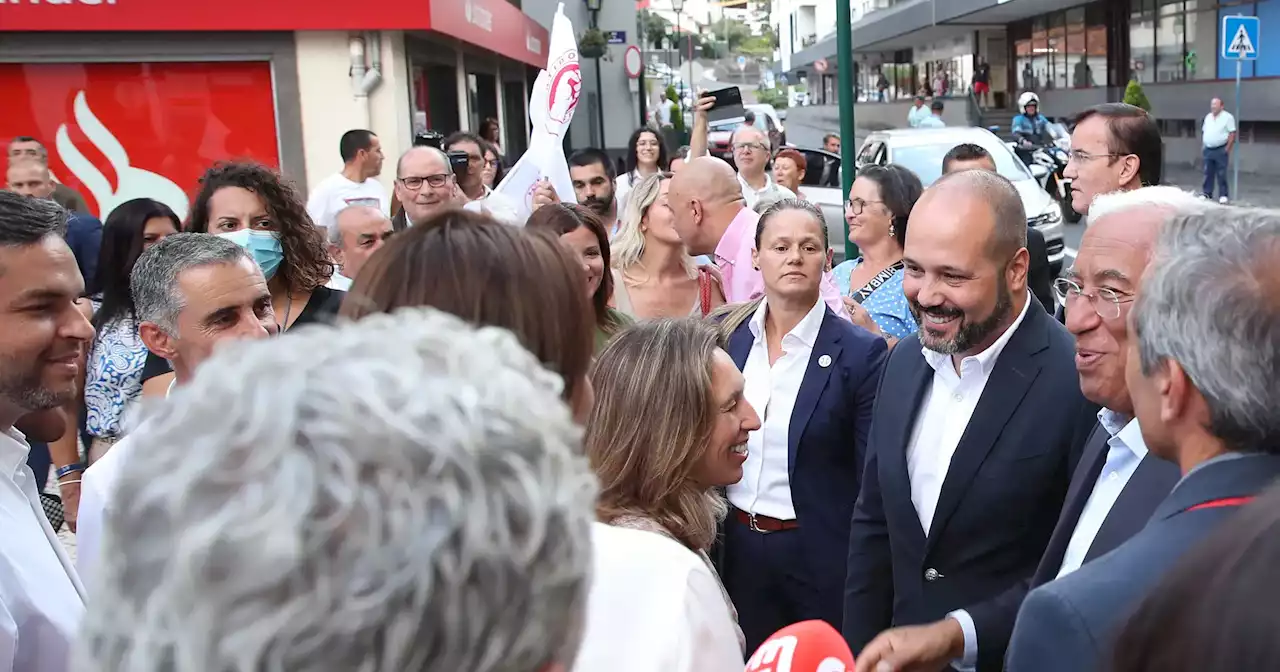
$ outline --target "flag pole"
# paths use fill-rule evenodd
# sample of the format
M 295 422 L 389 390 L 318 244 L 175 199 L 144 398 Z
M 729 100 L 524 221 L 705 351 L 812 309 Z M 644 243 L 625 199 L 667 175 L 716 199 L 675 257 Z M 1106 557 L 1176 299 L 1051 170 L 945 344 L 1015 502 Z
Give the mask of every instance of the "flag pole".
M 855 158 L 857 149 L 854 143 L 855 115 L 854 106 L 856 102 L 852 53 L 852 14 L 850 1 L 836 1 L 837 41 L 838 95 L 841 141 L 841 167 L 843 200 L 848 200 L 856 173 Z M 846 259 L 854 259 L 858 253 L 857 248 L 848 238 L 848 225 L 847 220 L 844 225 Z

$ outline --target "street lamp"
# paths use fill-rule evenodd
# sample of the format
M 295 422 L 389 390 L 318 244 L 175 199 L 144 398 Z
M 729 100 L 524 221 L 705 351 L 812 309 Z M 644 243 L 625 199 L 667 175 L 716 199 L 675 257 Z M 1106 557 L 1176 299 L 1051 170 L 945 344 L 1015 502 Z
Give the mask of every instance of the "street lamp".
M 598 56 L 595 60 L 595 75 L 597 95 L 596 102 L 596 111 L 600 136 L 599 137 L 600 142 L 598 147 L 602 152 L 606 147 L 606 140 L 603 109 L 603 97 L 600 60 Z M 603 0 L 583 0 L 591 16 L 591 28 L 598 30 L 598 14 L 601 9 Z
M 680 42 L 683 38 L 680 23 L 681 16 L 684 4 L 684 0 L 672 0 L 671 4 L 676 16 L 676 29 L 677 73 L 680 72 L 683 62 L 683 58 L 682 47 Z M 686 86 L 691 86 L 692 82 L 682 82 L 681 91 L 682 93 Z M 692 79 L 692 63 L 690 66 L 690 79 Z M 675 101 L 678 105 L 682 105 L 682 101 Z M 682 94 L 677 97 L 683 98 Z

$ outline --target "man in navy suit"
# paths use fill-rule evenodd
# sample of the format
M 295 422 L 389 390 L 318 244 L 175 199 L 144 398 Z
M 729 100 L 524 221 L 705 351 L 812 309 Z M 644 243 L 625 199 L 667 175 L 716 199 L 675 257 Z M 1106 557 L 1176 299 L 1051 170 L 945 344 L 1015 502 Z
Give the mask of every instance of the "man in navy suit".
M 1022 604 L 1010 644 L 1008 668 L 1012 672 L 1065 672 L 1106 667 L 1111 639 L 1145 594 L 1183 554 L 1280 475 L 1280 413 L 1273 400 L 1280 381 L 1280 304 L 1276 303 L 1274 269 L 1280 261 L 1280 217 L 1272 212 L 1211 207 L 1175 220 L 1164 227 L 1155 259 L 1129 317 L 1131 333 L 1125 378 L 1145 443 L 1152 453 L 1176 463 L 1183 476 L 1141 532 L 1115 550 L 1064 577 L 1033 590 Z
M 932 623 L 946 641 L 960 642 L 944 658 L 983 670 L 1000 670 L 1003 650 L 976 648 L 990 622 L 1021 598 L 1020 584 L 1032 575 L 1050 538 L 1078 457 L 1074 432 L 1084 405 L 1074 365 L 1074 345 L 1069 334 L 1032 299 L 1027 287 L 1026 219 L 1014 185 L 995 173 L 973 170 L 947 174 L 926 191 L 911 213 L 904 253 L 904 291 L 920 326 L 918 335 L 901 340 L 891 353 L 877 393 L 862 489 L 851 523 L 843 630 L 863 669 L 873 669 L 892 652 L 900 630 L 877 635 L 892 626 Z
M 1083 236 L 1075 263 L 1055 285 L 1058 301 L 1068 307 L 1066 325 L 1076 340 L 1076 359 L 1082 392 L 1089 401 L 1103 408 L 1091 407 L 1084 450 L 1067 492 L 1066 502 L 1035 574 L 1021 586 L 1023 593 L 1069 573 L 1112 550 L 1140 531 L 1180 477 L 1176 465 L 1147 451 L 1125 380 L 1129 336 L 1126 319 L 1134 300 L 1141 292 L 1140 281 L 1150 262 L 1161 227 L 1176 217 L 1198 212 L 1208 205 L 1202 198 L 1174 187 L 1160 186 L 1100 196 L 1093 205 L 1095 219 Z M 948 663 L 945 652 L 964 643 L 925 636 L 946 634 L 947 629 L 922 629 L 895 642 L 892 664 L 940 670 Z M 1004 612 L 993 618 L 977 642 L 978 649 L 1006 649 L 1021 601 L 1010 600 Z

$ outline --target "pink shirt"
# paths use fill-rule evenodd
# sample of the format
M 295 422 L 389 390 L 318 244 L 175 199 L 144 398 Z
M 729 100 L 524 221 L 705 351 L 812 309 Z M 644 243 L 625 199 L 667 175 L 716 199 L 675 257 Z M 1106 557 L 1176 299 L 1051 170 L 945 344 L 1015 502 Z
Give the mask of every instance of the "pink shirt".
M 758 214 L 747 208 L 743 208 L 729 225 L 716 248 L 715 257 L 721 271 L 727 303 L 747 302 L 764 295 L 764 283 L 761 273 L 753 267 L 752 256 L 754 249 L 754 238 L 759 218 Z M 840 317 L 849 319 L 844 307 L 843 300 L 830 272 L 824 272 L 821 284 L 821 295 L 825 303 Z

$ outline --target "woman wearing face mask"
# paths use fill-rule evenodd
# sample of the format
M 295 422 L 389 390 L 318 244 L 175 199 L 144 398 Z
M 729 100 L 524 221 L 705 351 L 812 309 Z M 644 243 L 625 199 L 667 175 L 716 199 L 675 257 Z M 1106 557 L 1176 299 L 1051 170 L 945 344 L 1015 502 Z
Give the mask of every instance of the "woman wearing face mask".
M 615 180 L 615 195 L 620 213 L 625 211 L 628 195 L 643 178 L 658 174 L 666 169 L 669 160 L 666 146 L 660 135 L 652 129 L 643 127 L 634 132 L 629 141 L 623 172 Z
M 891 348 L 901 338 L 916 332 L 918 327 L 903 294 L 903 248 L 910 212 L 924 190 L 919 178 L 909 169 L 892 164 L 886 166 L 870 166 L 859 172 L 844 208 L 849 240 L 857 245 L 862 256 L 841 263 L 833 269 L 833 276 L 844 299 L 845 307 L 854 323 L 887 340 Z
M 333 272 L 333 264 L 325 248 L 324 236 L 307 215 L 304 203 L 294 186 L 272 169 L 257 163 L 234 162 L 217 164 L 207 171 L 201 181 L 201 188 L 194 201 L 187 225 L 187 231 L 224 236 L 248 250 L 263 271 L 271 294 L 274 313 L 282 331 L 309 323 L 333 320 L 346 293 L 325 287 Z M 151 355 L 144 371 L 144 393 L 163 396 L 167 391 L 171 370 L 166 361 Z
M 641 179 L 632 191 L 622 217 L 620 227 L 610 244 L 613 267 L 611 272 L 614 290 L 614 300 L 617 310 L 637 320 L 692 315 L 703 316 L 724 303 L 723 291 L 718 280 L 708 267 L 698 267 L 694 259 L 690 257 L 673 225 L 674 216 L 667 202 L 667 194 L 670 183 L 665 174 L 659 173 Z
M 606 230 L 600 218 L 587 208 L 574 204 L 553 203 L 539 208 L 531 215 L 526 224 L 528 230 L 548 233 L 556 237 L 581 262 L 586 280 L 586 293 L 593 305 L 596 325 L 596 350 L 601 349 L 611 338 L 635 322 L 632 318 L 609 306 L 614 290 L 613 277 L 608 271 L 610 264 L 610 248 Z
M 765 296 L 728 310 L 720 330 L 728 339 L 728 352 L 745 375 L 744 399 L 762 412 L 761 428 L 750 434 L 743 478 L 726 489 L 730 508 L 726 523 L 723 568 L 726 588 L 738 608 L 749 651 L 775 631 L 797 621 L 821 619 L 839 629 L 842 621 L 846 547 L 854 505 L 859 493 L 867 436 L 886 343 L 839 317 L 822 301 L 820 285 L 826 260 L 827 228 L 820 209 L 806 201 L 784 198 L 761 216 L 756 229 L 754 262 L 764 280 Z

